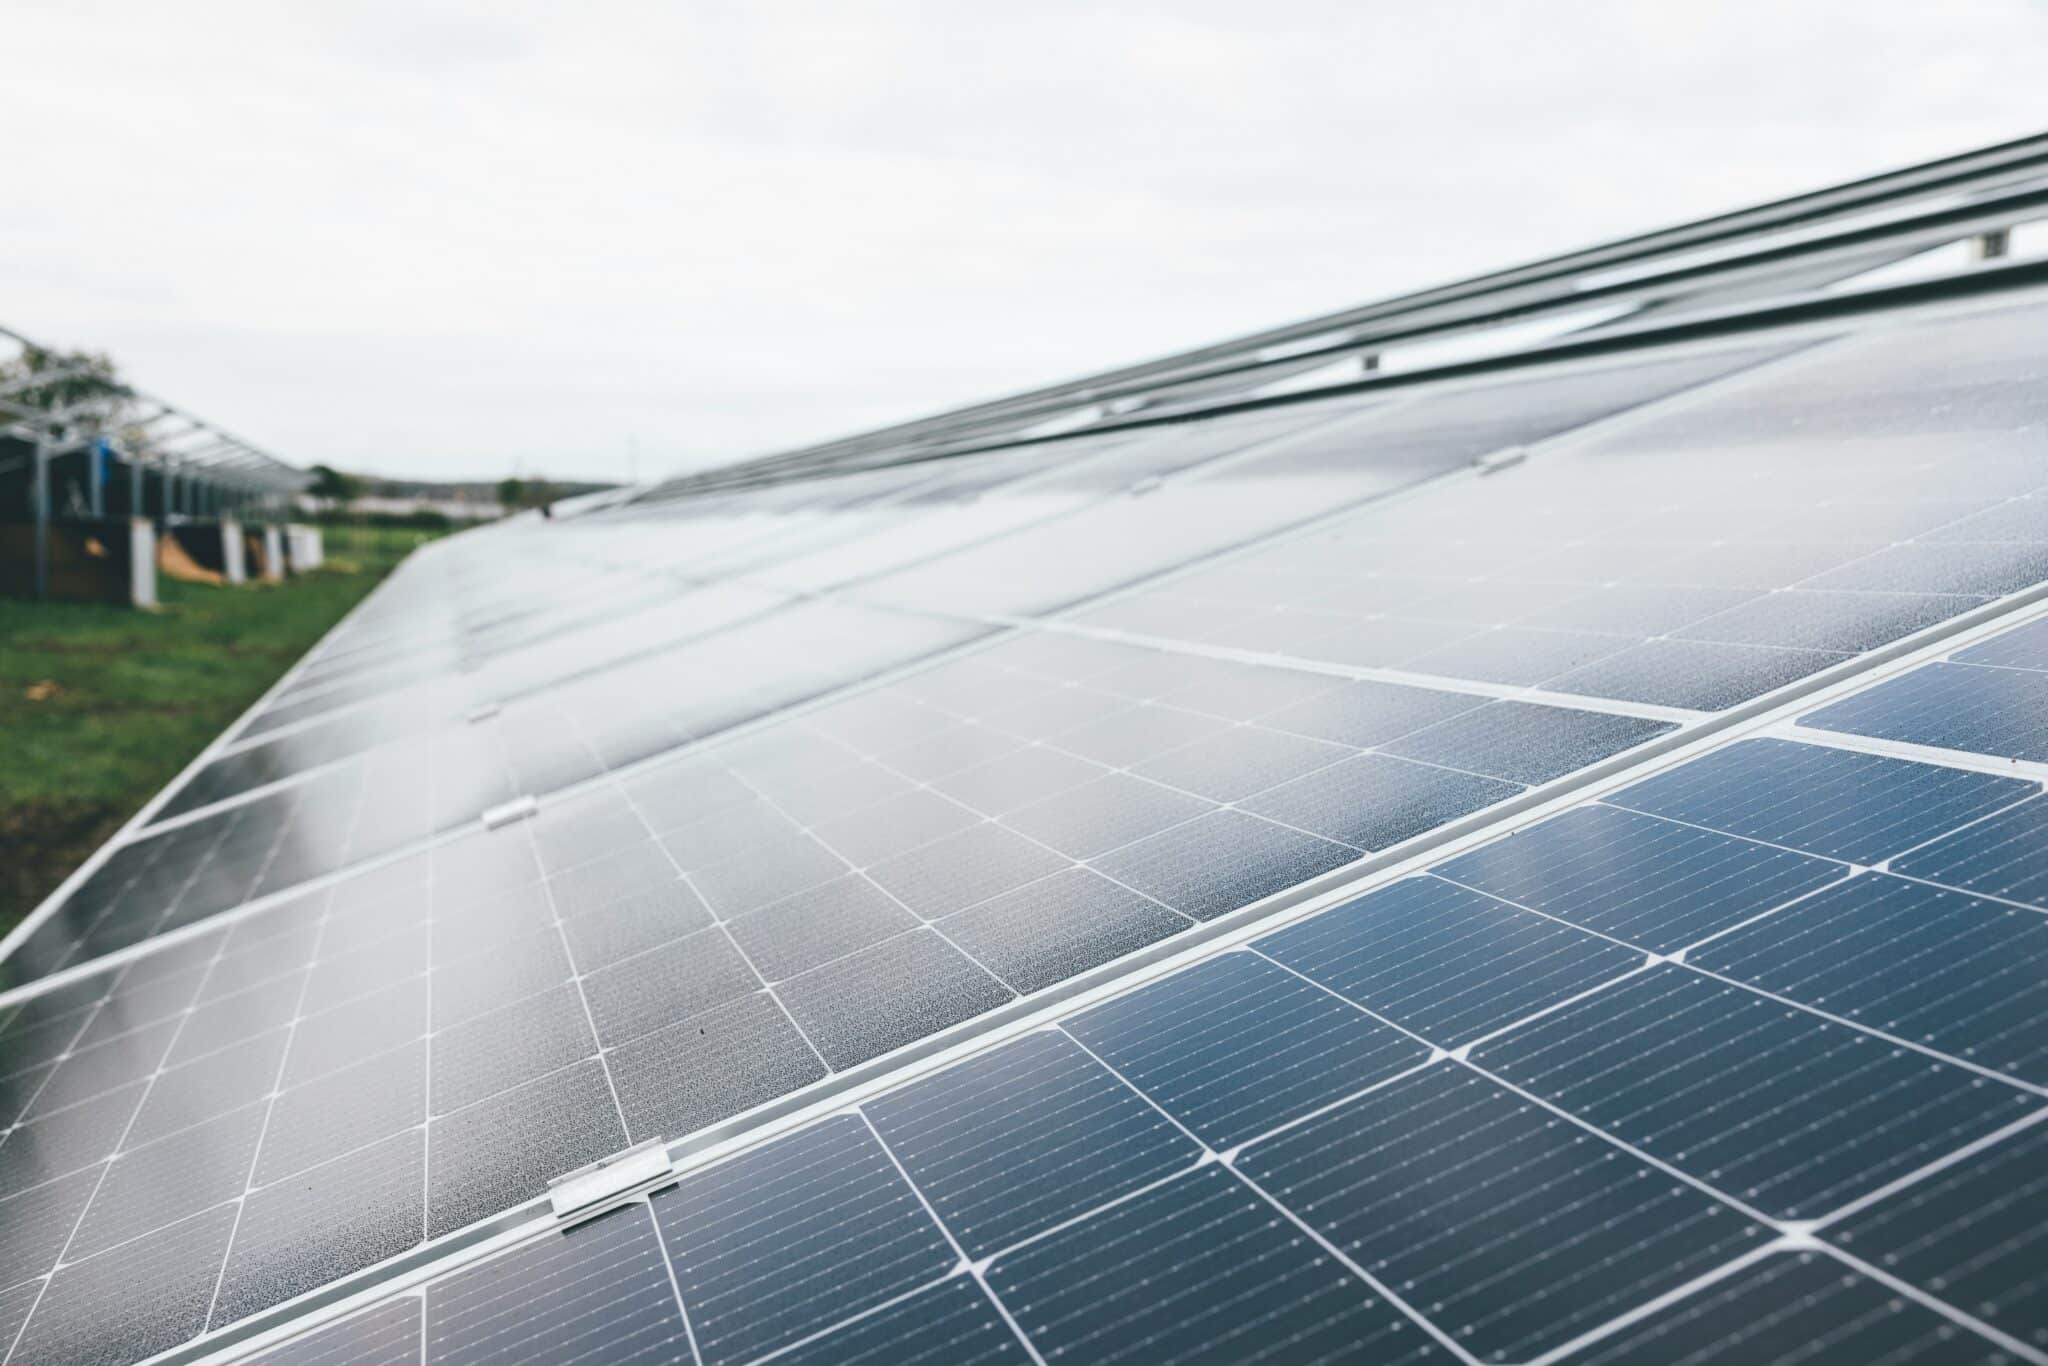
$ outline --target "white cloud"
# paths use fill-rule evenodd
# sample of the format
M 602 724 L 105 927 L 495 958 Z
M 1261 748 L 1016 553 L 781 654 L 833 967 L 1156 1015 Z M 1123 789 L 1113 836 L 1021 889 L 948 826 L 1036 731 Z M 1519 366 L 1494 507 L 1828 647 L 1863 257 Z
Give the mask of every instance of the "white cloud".
M 659 4 L 33 5 L 14 7 L 0 115 L 11 133 L 0 320 L 59 342 L 110 348 L 138 379 L 291 457 L 424 475 L 623 475 L 632 442 L 644 473 L 813 439 L 1068 375 L 2048 125 L 2048 10 L 2026 4 L 1305 4 Z

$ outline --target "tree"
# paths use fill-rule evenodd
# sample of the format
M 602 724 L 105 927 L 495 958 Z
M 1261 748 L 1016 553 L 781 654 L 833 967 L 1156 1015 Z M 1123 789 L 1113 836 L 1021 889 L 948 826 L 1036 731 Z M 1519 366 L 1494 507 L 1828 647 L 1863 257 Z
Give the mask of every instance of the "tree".
M 59 439 L 78 439 L 118 433 L 127 418 L 132 396 L 107 355 L 83 351 L 60 351 L 30 345 L 11 361 L 0 363 L 0 404 L 0 422 L 19 415 L 11 410 L 27 408 L 53 415 L 48 434 Z
M 311 466 L 314 482 L 306 491 L 310 496 L 326 504 L 330 511 L 340 511 L 363 494 L 363 482 L 360 477 L 345 473 L 323 464 Z
M 541 507 L 554 501 L 557 496 L 554 486 L 544 479 L 529 480 L 519 477 L 508 477 L 498 482 L 497 489 L 498 501 L 507 514 L 531 508 Z

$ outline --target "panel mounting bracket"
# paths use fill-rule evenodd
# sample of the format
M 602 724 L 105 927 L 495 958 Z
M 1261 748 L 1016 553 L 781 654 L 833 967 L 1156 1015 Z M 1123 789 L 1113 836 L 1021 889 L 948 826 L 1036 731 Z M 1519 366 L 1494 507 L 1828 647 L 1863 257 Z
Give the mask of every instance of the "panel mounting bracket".
M 555 1219 L 563 1221 L 601 1211 L 629 1196 L 671 1180 L 674 1172 L 663 1137 L 655 1137 L 550 1180 L 547 1193 Z
M 1522 463 L 1528 458 L 1529 452 L 1526 447 L 1517 445 L 1502 448 L 1474 457 L 1473 464 L 1481 475 L 1489 475 Z
M 496 830 L 506 825 L 531 817 L 539 812 L 539 804 L 535 796 L 527 794 L 487 809 L 481 813 L 480 820 L 486 830 Z

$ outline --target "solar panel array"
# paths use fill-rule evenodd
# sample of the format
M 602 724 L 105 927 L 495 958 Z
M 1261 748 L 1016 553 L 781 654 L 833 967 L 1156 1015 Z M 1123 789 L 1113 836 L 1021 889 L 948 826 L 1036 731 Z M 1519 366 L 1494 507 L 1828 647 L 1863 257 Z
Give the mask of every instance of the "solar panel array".
M 2031 1139 L 2047 1082 L 2036 818 L 2042 636 L 2022 626 L 1279 928 L 1252 921 L 1670 748 L 1799 682 L 1851 676 L 1868 652 L 2029 593 L 2048 576 L 2048 402 L 2035 382 L 2048 315 L 2025 305 L 1831 334 L 1730 342 L 994 451 L 469 533 L 417 555 L 10 945 L 0 1003 L 0 1360 L 131 1362 L 188 1345 L 534 1202 L 552 1177 L 641 1140 L 725 1134 L 857 1082 L 891 1086 L 617 1212 L 465 1268 L 283 1350 L 300 1360 L 486 1360 L 506 1351 L 642 1360 L 1160 1359 L 1649 1360 L 1703 1336 L 1731 1362 L 1823 1338 L 1840 1359 L 2044 1359 L 2041 1295 Z M 901 1065 L 1201 943 L 1228 947 L 941 1070 Z
M 1767 736 L 1738 740 L 1010 1039 L 701 1169 L 646 1198 L 288 1345 L 266 1361 L 466 1361 L 483 1341 L 528 1335 L 614 1303 L 602 1271 L 634 1253 L 644 1285 L 613 1320 L 631 1361 L 1092 1359 L 1663 1362 L 2038 1360 L 2048 1339 L 2048 1022 L 2048 845 L 2014 836 L 2039 827 L 2042 781 Z M 1977 658 L 2037 657 L 2041 620 L 1962 652 Z M 417 1324 L 388 1358 L 357 1350 L 390 1314 Z M 2003 850 L 1996 891 L 1968 888 L 1987 848 Z M 1818 712 L 1820 718 L 1884 695 L 1888 682 Z

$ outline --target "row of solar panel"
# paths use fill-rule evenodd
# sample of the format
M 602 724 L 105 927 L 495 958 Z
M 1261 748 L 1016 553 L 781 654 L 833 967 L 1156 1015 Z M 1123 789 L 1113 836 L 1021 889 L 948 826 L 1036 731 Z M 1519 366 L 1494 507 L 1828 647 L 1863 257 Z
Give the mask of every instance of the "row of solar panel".
M 1608 1361 L 1992 1361 L 2048 1332 L 2041 1284 L 2048 1085 L 2048 919 L 1935 884 L 1997 823 L 2044 806 L 2037 783 L 1769 739 L 1740 743 L 1104 1003 L 686 1178 L 650 1201 L 457 1274 L 282 1352 L 279 1361 L 476 1361 L 596 1315 L 611 1358 L 732 1362 L 785 1350 L 795 1360 L 1021 1359 L 1019 1334 L 1046 1359 L 1464 1359 Z
M 1538 782 L 1664 728 L 1614 717 L 1586 717 L 1513 703 L 1161 656 L 1123 646 L 1050 638 L 1001 647 L 809 716 L 804 722 L 546 813 L 533 824 L 467 839 L 250 918 L 110 976 L 34 1000 L 0 1027 L 15 1132 L 0 1147 L 0 1193 L 31 1192 L 47 1217 L 21 1221 L 24 1268 L 58 1250 L 27 1236 L 59 1237 L 94 1200 L 75 1258 L 180 1214 L 248 1193 L 247 1266 L 224 1285 L 216 1325 L 420 1240 L 467 1224 L 537 1193 L 548 1175 L 637 1139 L 685 1134 L 1301 881 L 1522 787 L 1431 763 L 1432 754 Z M 312 1193 L 285 1178 L 349 1153 Z M 1330 838 L 1251 813 L 1263 809 L 1330 830 Z M 949 702 L 982 709 L 1009 729 L 950 712 Z M 102 1185 L 98 1166 L 114 1146 L 124 1153 Z M 1359 751 L 1379 741 L 1420 759 Z M 1067 746 L 1031 743 L 1041 725 Z
M 2031 465 L 1992 470 L 2010 451 L 2002 441 L 1979 442 L 1967 498 L 1926 499 L 1929 488 L 1954 492 L 1954 470 L 1935 471 L 1915 443 L 1898 443 L 1890 472 L 1855 442 L 1856 497 L 1758 519 L 1756 504 L 1785 494 L 1778 451 L 1761 449 L 1745 464 L 1720 457 L 1680 478 L 1660 460 L 1631 459 L 1619 484 L 1613 449 L 1691 456 L 1698 427 L 1726 424 L 1717 406 L 1702 419 L 1682 413 L 1644 432 L 1632 430 L 1577 460 L 1546 463 L 1507 499 L 1482 484 L 1446 487 L 1422 502 L 1365 514 L 1326 538 L 1299 541 L 1150 593 L 1124 597 L 1083 619 L 1162 637 L 1265 648 L 1320 661 L 1508 684 L 1543 684 L 1664 705 L 1722 708 L 2032 581 L 2044 571 L 2043 520 L 2033 515 Z M 447 731 L 430 766 L 448 796 L 403 820 L 386 804 L 386 832 L 360 846 L 369 852 L 443 829 L 520 791 L 545 791 L 743 719 L 749 709 L 721 699 L 648 726 L 640 676 L 604 672 L 610 654 L 564 649 L 553 668 L 596 671 L 584 706 L 549 706 L 545 689 L 530 717 L 508 718 L 502 738 Z M 341 733 L 291 734 L 315 767 L 436 714 L 395 698 Z M 304 771 L 261 745 L 223 757 L 169 806 L 173 813 L 237 787 Z M 1851 367 L 1880 382 L 1915 358 L 1926 338 L 1862 345 Z M 1449 527 L 1466 577 L 1412 576 L 1421 542 Z M 788 671 L 784 651 L 767 657 L 707 658 L 702 672 L 766 678 Z M 815 609 L 780 628 L 782 639 L 810 639 L 828 627 Z M 1808 460 L 1817 493 L 1843 480 L 1839 465 Z M 1074 562 L 1073 545 L 1062 539 L 1029 552 L 1056 562 Z M 658 651 L 645 668 L 651 679 L 687 661 Z M 2002 420 L 2024 418 L 2026 398 L 2004 393 Z M 1070 538 L 1080 530 L 1065 516 L 1034 535 Z M 1778 391 L 1808 395 L 1813 364 Z M 873 635 L 871 614 L 841 628 L 848 637 Z M 1872 420 L 1862 409 L 1834 416 L 1849 431 Z M 621 643 L 642 634 L 630 615 L 613 630 Z M 187 850 L 218 833 L 211 824 L 180 839 Z M 80 898 L 86 906 L 118 880 L 118 869 Z M 963 577 L 958 555 L 939 560 L 948 582 Z M 1843 528 L 1830 536 L 1813 519 L 1832 510 Z M 1844 586 L 1758 594 L 1803 581 Z M 1383 575 L 1368 567 L 1397 559 L 1410 573 Z M 1827 444 L 1803 435 L 1809 459 Z M 1924 537 L 1887 550 L 1885 537 Z M 1300 448 L 1288 442 L 1267 463 Z M 1977 390 L 2002 388 L 1980 375 Z
M 336 758 L 388 741 L 387 752 L 403 752 L 416 767 L 423 746 L 434 758 L 428 768 L 445 797 L 381 806 L 382 820 L 375 840 L 291 841 L 295 844 L 342 851 L 286 860 L 281 869 L 297 873 L 310 862 L 329 866 L 445 828 L 520 791 L 543 791 L 601 771 L 607 766 L 685 742 L 693 736 L 745 718 L 747 698 L 705 697 L 668 686 L 679 676 L 713 681 L 743 679 L 747 693 L 766 688 L 768 704 L 789 700 L 793 690 L 777 686 L 792 669 L 804 675 L 818 659 L 832 659 L 833 652 L 802 647 L 823 633 L 835 640 L 879 635 L 885 637 L 913 629 L 902 617 L 880 622 L 869 612 L 844 625 L 819 618 L 835 610 L 824 606 L 794 609 L 795 617 L 782 623 L 770 617 L 771 651 L 747 650 L 745 620 L 739 624 L 738 654 L 722 649 L 720 636 L 698 646 L 686 638 L 681 646 L 653 652 L 636 671 L 605 667 L 618 661 L 618 655 L 588 649 L 588 633 L 566 630 L 578 621 L 573 609 L 582 594 L 567 595 L 541 593 L 539 615 L 555 624 L 553 645 L 544 631 L 538 637 L 539 650 L 554 657 L 553 664 L 536 663 L 541 677 L 582 675 L 585 681 L 543 693 L 524 716 L 518 708 L 491 728 L 504 730 L 502 738 L 445 730 L 446 713 L 441 713 L 442 741 L 404 734 L 408 726 L 426 725 L 435 712 L 427 698 L 393 699 L 363 715 L 358 726 L 353 714 L 223 758 L 201 772 L 167 805 L 165 814 L 172 814 L 283 778 L 310 773 L 332 775 Z M 996 519 L 996 528 L 1019 522 L 1028 529 L 1021 537 L 999 537 L 997 543 L 1033 556 L 1059 547 L 1048 544 L 1032 550 L 1047 534 L 1056 538 L 1079 536 L 1091 543 L 1104 532 L 1115 532 L 1106 542 L 1137 556 L 1127 571 L 1101 566 L 1091 570 L 1094 591 L 1114 586 L 1119 574 L 1158 572 L 1204 550 L 1257 536 L 1280 525 L 1362 497 L 1431 470 L 1452 467 L 1510 434 L 1526 440 L 1723 372 L 1757 358 L 1749 351 L 1685 362 L 1595 372 L 1590 378 L 1550 381 L 1556 392 L 1545 402 L 1544 386 L 1511 385 L 1510 432 L 1501 427 L 1503 398 L 1479 391 L 1480 414 L 1466 414 L 1456 394 L 1433 425 L 1444 456 L 1425 470 L 1405 472 L 1406 450 L 1398 450 L 1391 474 L 1370 456 L 1361 459 L 1357 437 L 1345 446 L 1355 473 L 1341 481 L 1342 490 L 1319 483 L 1311 490 L 1291 487 L 1285 478 L 1224 479 L 1203 496 L 1216 505 L 1223 521 L 1211 517 L 1201 525 L 1150 502 L 1140 509 L 1121 497 L 1103 502 L 1106 489 L 1083 487 L 1067 494 L 1031 492 L 1047 481 L 1022 477 L 1044 468 L 1049 458 L 1042 452 L 1028 452 L 1029 461 L 1011 460 L 1009 484 L 1019 484 L 1024 492 L 1008 500 L 1017 507 Z M 753 529 L 740 537 L 742 545 L 763 539 L 784 553 L 814 551 L 781 568 L 802 587 L 830 586 L 867 567 L 879 548 L 887 563 L 914 556 L 928 538 L 939 550 L 980 537 L 992 528 L 985 511 L 932 497 L 878 526 L 859 500 L 849 514 L 836 519 L 807 510 L 793 519 L 801 523 L 795 532 Z M 125 867 L 111 870 L 74 893 L 78 919 L 89 921 L 100 934 L 94 945 L 127 942 L 120 933 L 107 937 L 106 917 L 96 914 L 125 895 L 148 904 L 171 900 L 159 879 L 145 874 L 137 879 Z M 1195 541 L 1156 545 L 1157 534 L 1134 535 L 1131 526 L 1118 530 L 1075 519 L 1096 505 L 1148 528 L 1167 528 L 1169 542 L 1194 533 Z M 204 850 L 220 833 L 218 824 L 235 816 L 228 813 L 172 837 L 184 858 L 206 860 Z M 1219 443 L 1208 438 L 1207 425 L 1175 430 L 1174 440 L 1154 440 L 1148 446 L 1170 452 L 1193 446 L 1201 456 L 1213 456 Z M 1280 511 L 1262 521 L 1242 494 L 1246 482 L 1281 484 Z M 353 788 L 338 800 L 323 794 L 347 784 L 332 782 L 308 804 L 327 814 L 323 827 L 349 823 L 342 812 L 353 810 Z M 934 646 L 927 635 L 912 643 L 871 644 L 867 653 L 900 660 Z M 892 470 L 863 482 L 886 481 L 931 495 L 932 475 Z M 43 963 L 74 961 L 82 934 L 54 932 L 46 938 L 74 941 L 38 955 Z M 616 574 L 588 574 L 598 590 L 646 606 L 645 594 L 619 588 Z M 203 900 L 209 907 L 247 892 L 254 877 L 224 877 L 222 890 Z M 745 529 L 761 519 L 751 500 L 741 500 L 733 523 Z M 643 651 L 674 627 L 654 612 Z M 401 630 L 399 653 L 435 659 L 433 652 L 419 652 L 415 635 Z M 238 866 L 268 856 L 276 841 L 259 840 Z M 836 682 L 860 678 L 861 670 L 832 660 Z M 1119 457 L 1113 449 L 1095 457 L 1075 456 L 1081 468 Z M 666 714 L 680 697 L 687 700 L 686 725 Z M 905 522 L 920 526 L 937 518 L 941 530 L 909 535 Z M 420 589 L 432 575 L 416 574 L 394 587 Z M 959 570 L 959 556 L 939 556 L 948 579 Z M 611 637 L 612 649 L 632 648 L 631 630 Z M 701 512 L 691 519 L 693 534 L 685 544 L 697 542 L 705 519 Z M 1091 557 L 1064 553 L 1056 562 L 1084 566 Z M 531 585 L 531 569 L 511 576 L 513 588 Z M 411 719 L 394 730 L 389 723 L 394 712 L 409 712 Z M 273 809 L 290 801 L 290 792 L 263 799 Z M 672 547 L 661 553 L 658 564 L 671 567 L 678 553 Z M 968 482 L 978 494 L 980 480 L 940 478 L 940 489 L 953 482 Z M 490 562 L 506 558 L 487 545 L 478 554 Z M 1138 469 L 1171 468 L 1156 455 Z M 253 822 L 266 830 L 284 823 L 274 818 Z M 587 727 L 597 730 L 595 746 L 578 732 Z M 967 470 L 1000 457 L 960 462 Z M 124 910 L 112 919 L 125 924 L 135 919 Z M 502 617 L 487 611 L 485 621 L 502 626 Z M 626 625 L 651 614 L 645 610 L 624 619 Z M 455 573 L 451 566 L 438 577 L 443 586 Z M 1239 437 L 1270 431 L 1271 418 L 1264 425 Z M 1034 538 L 1030 526 L 1041 523 L 1049 529 Z M 151 931 L 138 926 L 124 931 L 130 937 Z M 379 649 L 371 658 L 384 663 L 389 653 Z M 853 523 L 851 532 L 834 526 L 835 520 Z M 345 638 L 327 651 L 350 649 Z M 814 489 L 806 502 L 817 503 L 822 495 Z M 658 528 L 671 541 L 678 540 L 668 528 Z M 712 536 L 715 548 L 731 539 Z M 173 856 L 169 867 L 179 869 L 182 859 Z M 1029 577 L 1044 578 L 1043 566 Z M 1590 395 L 1575 392 L 1591 384 Z M 1226 431 L 1243 424 L 1223 423 Z M 460 700 L 477 701 L 473 692 Z M 1128 460 L 1119 469 L 1132 472 Z M 564 558 L 557 546 L 554 561 Z M 431 600 L 438 595 L 414 592 Z M 1290 421 L 1308 420 L 1298 413 Z
M 1212 659 L 1198 641 L 1146 649 L 1029 630 L 545 808 L 531 824 L 443 841 L 430 852 L 239 918 L 117 970 L 1 1010 L 0 1216 L 0 1286 L 84 1286 L 116 1264 L 125 1276 L 231 1206 L 204 1314 L 166 1313 L 151 1334 L 221 1325 L 531 1197 L 548 1177 L 650 1133 L 678 1137 L 1255 901 L 1669 730 L 1654 708 L 1562 709 L 1498 697 L 1512 686 L 1364 667 L 1317 672 Z M 438 801 L 414 739 L 124 847 L 51 927 L 61 963 L 136 943 L 361 858 L 415 801 Z M 532 612 L 486 585 L 458 624 L 427 588 L 483 575 L 503 557 L 513 584 L 530 588 L 530 528 L 511 528 L 489 553 L 421 563 L 324 649 L 277 704 L 294 706 L 427 655 L 458 668 L 467 638 L 530 639 L 576 617 L 576 590 Z M 1465 528 L 1492 546 L 1533 508 L 1510 481 L 1534 475 L 1569 505 L 1638 460 L 1653 462 L 1631 506 L 1674 507 L 1687 477 L 1732 469 L 1753 485 L 1765 469 L 1718 451 L 1657 463 L 1662 437 L 1634 454 L 1595 442 L 1340 521 L 1327 543 L 1326 566 L 1373 565 L 1384 517 L 1405 507 L 1419 545 L 1470 497 L 1500 500 Z M 1917 502 L 1937 476 L 1987 491 L 1958 516 L 2025 530 L 2036 472 L 2013 445 L 2034 400 L 1993 381 L 1984 429 L 1931 444 L 1927 430 L 1862 456 L 1889 516 Z M 729 527 L 734 562 L 792 542 L 815 552 L 796 572 L 834 581 L 876 549 L 833 523 L 842 494 L 814 489 L 775 494 L 809 529 Z M 1941 615 L 2027 584 L 2032 542 L 1926 541 L 1981 578 Z M 1599 527 L 1560 519 L 1553 548 L 1593 555 Z M 585 547 L 559 561 L 611 594 L 620 583 Z M 1824 617 L 1877 595 L 1799 590 Z M 852 676 L 933 646 L 877 644 Z M 846 668 L 791 649 L 767 674 Z M 1304 593 L 1298 579 L 1260 585 L 1279 616 Z M 1917 602 L 1870 640 L 1934 619 Z M 1787 808 L 1826 807 L 1830 791 L 1794 789 Z M 1650 926 L 1625 934 L 1567 917 L 1651 952 Z M 1571 591 L 1610 602 L 1616 590 L 1587 581 Z M 940 619 L 888 614 L 915 635 Z M 2027 1081 L 2022 1058 L 1992 1069 Z M 689 512 L 692 536 L 719 513 Z M 861 613 L 845 598 L 816 610 Z
M 1732 1316 L 1786 1291 L 1782 1281 L 1841 1292 L 1802 1294 L 1784 1332 L 1806 1332 L 1878 1294 L 1854 1269 L 1776 1255 L 1749 1262 L 1752 1241 L 1817 1224 L 1839 1253 L 1897 1268 L 1917 1287 L 2023 1342 L 2048 1329 L 2032 1268 L 2047 1210 L 2024 1178 L 2038 1167 L 2040 1101 L 2048 1094 L 2048 863 L 2039 782 L 1779 739 L 1740 741 L 1028 1036 L 861 1108 L 918 1198 L 896 1191 L 884 1205 L 928 1205 L 1031 1334 L 1032 1294 L 1013 1297 L 999 1275 L 1034 1254 L 1051 1267 L 1095 1255 L 1090 1238 L 1160 1238 L 1151 1222 L 1119 1233 L 1123 1197 L 1145 1191 L 1143 1219 L 1216 1218 L 1270 1199 L 1317 1231 L 1372 1279 L 1362 1287 L 1331 1271 L 1323 1319 L 1347 1345 L 1376 1293 L 1488 1360 L 1548 1351 L 1711 1268 L 1738 1270 Z M 704 1004 L 728 998 L 699 979 L 696 1001 L 639 1014 L 635 987 L 609 995 L 604 972 L 475 1017 L 506 979 L 464 975 L 465 956 L 321 1014 L 329 993 L 346 997 L 418 902 L 244 920 L 223 943 L 154 957 L 94 1006 L 83 988 L 61 1005 L 74 1034 L 162 1015 L 198 991 L 198 1007 L 154 1027 L 170 1058 L 154 1087 L 99 1073 L 100 1098 L 57 1097 L 0 1142 L 0 1170 L 30 1188 L 0 1203 L 13 1273 L 37 1275 L 59 1249 L 45 1344 L 53 1360 L 87 1330 L 78 1320 L 110 1277 L 207 1285 L 146 1298 L 131 1327 L 156 1351 L 538 1191 L 541 1181 L 587 1157 L 622 1146 L 607 1078 L 630 1121 L 637 1103 L 661 1119 L 754 1084 L 724 1068 L 788 1026 L 773 1010 Z M 778 1291 L 737 1297 L 729 1352 L 707 1348 L 721 1311 L 695 1301 L 687 1256 L 676 1269 L 705 1360 L 741 1360 L 917 1290 L 916 1305 L 979 1304 L 955 1257 L 839 1298 L 849 1259 L 863 1267 L 889 1264 L 884 1248 L 843 1249 Z M 386 871 L 385 891 L 420 873 L 471 895 L 495 892 L 472 911 L 435 904 L 416 937 L 424 964 L 482 914 L 497 922 L 520 878 L 483 838 L 437 852 L 432 869 Z M 674 1197 L 752 1198 L 741 1226 L 805 1205 L 745 1166 L 690 1178 Z M 680 1013 L 645 1038 L 672 1068 L 582 1061 L 563 1031 L 614 1022 L 626 1033 Z M 302 972 L 247 988 L 265 946 L 341 929 L 344 950 Z M 1114 1296 L 1061 1312 L 1091 1335 L 1148 1329 L 1140 1306 Z M 228 1044 L 251 998 L 300 1013 L 285 1057 L 279 1032 Z M 1959 652 L 1987 670 L 2038 657 L 2038 625 Z M 618 850 L 592 821 L 534 828 L 545 865 L 562 848 Z M 843 1223 L 850 1239 L 879 1216 L 862 1206 L 788 1235 L 800 1262 Z M 926 1307 L 848 1329 L 862 1335 L 927 1332 Z M 621 862 L 616 853 L 552 885 L 558 905 Z M 1197 1303 L 1217 1293 L 1201 1260 L 1172 1257 Z M 800 1163 L 826 1193 L 861 1189 L 837 1164 Z M 706 1261 L 774 1262 L 774 1247 L 713 1247 Z M 869 959 L 847 996 L 890 996 Z M 1489 1328 L 1430 1305 L 1484 1304 Z M 679 800 L 721 803 L 707 782 L 673 788 Z M 1880 685 L 1808 718 L 1819 722 L 1903 681 Z M 473 1098 L 510 1083 L 522 1109 Z M 66 1066 L 113 1050 L 75 1039 Z M 823 1074 L 806 1057 L 783 1078 L 797 1085 Z M 672 985 L 686 959 L 649 957 Z M 1537 1192 L 1491 1209 L 1489 1191 Z M 1370 1193 L 1346 1184 L 1356 1172 L 1379 1183 Z

